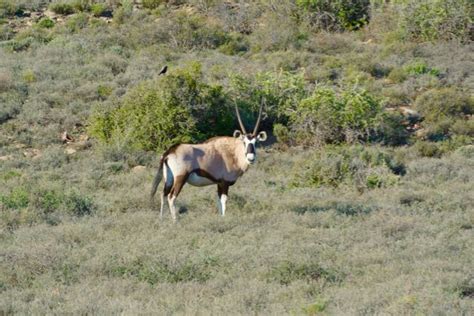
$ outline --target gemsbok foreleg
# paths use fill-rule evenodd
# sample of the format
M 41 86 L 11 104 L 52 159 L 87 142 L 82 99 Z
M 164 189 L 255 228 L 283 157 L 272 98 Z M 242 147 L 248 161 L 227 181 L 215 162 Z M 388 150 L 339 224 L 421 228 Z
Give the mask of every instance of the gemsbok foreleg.
M 225 216 L 226 204 L 228 193 L 229 185 L 225 183 L 221 183 L 219 184 L 218 185 L 218 205 L 221 216 Z

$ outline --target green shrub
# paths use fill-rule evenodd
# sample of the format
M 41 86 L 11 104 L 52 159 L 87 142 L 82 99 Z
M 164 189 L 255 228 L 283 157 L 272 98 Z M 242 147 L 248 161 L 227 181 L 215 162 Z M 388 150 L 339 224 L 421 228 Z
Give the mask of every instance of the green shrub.
M 457 150 L 457 149 L 474 143 L 474 140 L 472 136 L 460 135 L 454 135 L 449 138 L 442 141 L 433 142 L 429 141 L 417 141 L 413 147 L 420 157 L 433 157 L 438 158 L 446 154 Z
M 450 131 L 455 135 L 464 135 L 472 137 L 474 137 L 474 120 L 472 119 L 460 119 L 455 121 L 455 123 L 451 126 Z
M 273 133 L 277 139 L 278 142 L 288 144 L 290 143 L 290 134 L 288 129 L 286 126 L 276 123 L 273 127 Z
M 92 0 L 74 0 L 72 3 L 72 7 L 73 5 L 74 9 L 80 12 L 85 12 L 89 11 L 94 4 L 91 5 Z
M 325 311 L 326 307 L 327 309 L 328 302 L 323 300 L 319 300 L 314 303 L 304 307 L 305 308 L 302 308 L 303 313 L 307 315 L 317 315 Z
M 458 147 L 455 151 L 454 154 L 466 159 L 473 160 L 474 160 L 474 146 L 472 142 L 470 144 Z
M 337 187 L 344 184 L 354 186 L 360 190 L 391 186 L 397 183 L 400 175 L 405 174 L 405 169 L 404 165 L 390 154 L 379 149 L 375 148 L 365 148 L 361 146 L 343 147 L 329 147 L 327 146 L 316 152 L 311 158 L 297 166 L 294 172 L 295 175 L 292 182 L 296 187 L 315 187 L 326 186 Z
M 227 39 L 225 43 L 220 46 L 219 47 L 219 51 L 225 54 L 230 55 L 240 55 L 250 50 L 250 45 L 245 37 L 240 34 L 230 34 Z
M 16 9 L 13 3 L 14 2 L 2 0 L 0 2 L 0 18 L 1 18 L 13 15 Z
M 32 203 L 32 206 L 36 209 L 42 211 L 45 215 L 56 211 L 60 208 L 64 201 L 63 195 L 54 190 L 40 190 L 37 192 L 35 192 Z
M 85 13 L 79 13 L 70 18 L 66 21 L 66 28 L 72 33 L 78 32 L 78 31 L 87 27 L 89 22 L 89 16 Z
M 397 5 L 401 14 L 400 23 L 401 29 L 404 35 L 410 39 L 428 41 L 457 39 L 464 40 L 469 40 L 470 35 L 470 25 L 472 22 L 473 11 L 472 2 L 469 0 L 409 0 Z
M 235 75 L 231 77 L 231 83 L 229 89 L 233 99 L 237 102 L 244 122 L 255 122 L 254 117 L 262 101 L 265 100 L 265 111 L 267 118 L 263 123 L 262 128 L 268 128 L 274 123 L 280 123 L 284 125 L 288 123 L 289 116 L 295 103 L 297 103 L 307 95 L 305 80 L 302 73 L 293 74 L 281 71 L 277 73 L 273 72 L 260 72 L 253 76 L 249 76 Z
M 0 0 L 0 18 L 13 16 L 15 15 L 20 16 L 23 14 L 24 10 L 24 5 L 15 3 L 15 1 L 9 0 Z
M 0 41 L 7 41 L 13 38 L 14 38 L 15 33 L 13 28 L 10 25 L 6 24 L 2 25 L 0 22 Z
M 54 27 L 55 24 L 54 21 L 49 18 L 45 17 L 47 18 L 43 18 L 38 22 L 38 26 L 44 28 L 50 28 Z
M 103 100 L 107 99 L 112 93 L 113 89 L 113 88 L 110 87 L 105 85 L 99 85 L 97 89 L 97 92 L 100 98 Z
M 441 153 L 438 147 L 435 143 L 424 141 L 419 141 L 415 143 L 414 147 L 415 149 L 421 157 L 440 157 Z
M 465 146 L 474 144 L 474 138 L 473 136 L 461 135 L 453 135 L 448 139 L 437 143 L 438 146 L 441 153 L 443 153 L 443 154 L 455 151 L 460 148 L 465 147 Z
M 159 7 L 160 5 L 165 4 L 169 1 L 167 0 L 143 0 L 142 3 L 143 7 L 149 9 L 155 9 Z
M 370 135 L 373 131 L 377 120 L 381 111 L 381 105 L 380 101 L 366 91 L 356 89 L 344 91 L 338 95 L 334 89 L 324 87 L 316 89 L 312 96 L 301 101 L 290 115 L 290 127 L 295 134 L 297 143 L 310 144 L 338 143 L 343 141 L 352 142 L 360 140 L 367 140 Z
M 415 107 L 423 116 L 426 122 L 435 122 L 446 117 L 461 117 L 474 114 L 474 99 L 469 94 L 454 88 L 443 88 L 439 89 L 434 89 L 427 91 L 419 96 L 416 100 Z
M 427 128 L 429 140 L 441 140 L 456 134 L 472 135 L 472 123 L 466 118 L 474 113 L 474 98 L 467 93 L 453 88 L 443 88 L 439 89 L 432 89 L 425 92 L 418 97 L 415 102 L 415 107 L 424 118 L 422 126 Z
M 93 201 L 91 198 L 80 194 L 76 192 L 74 192 L 66 196 L 65 201 L 66 208 L 68 212 L 75 216 L 80 217 L 87 215 L 91 215 L 95 208 Z
M 5 195 L 0 195 L 0 201 L 2 206 L 8 209 L 17 209 L 26 208 L 29 204 L 29 193 L 23 188 L 20 187 L 13 189 L 9 194 Z
M 303 10 L 301 14 L 305 15 L 311 25 L 317 29 L 332 30 L 357 30 L 369 22 L 370 12 L 370 0 L 297 0 L 296 2 L 297 6 Z
M 37 43 L 41 44 L 45 44 L 49 42 L 53 39 L 53 33 L 43 28 L 26 28 L 15 35 L 14 39 L 8 42 L 6 46 L 11 48 L 15 52 L 23 51 L 29 49 L 33 44 Z
M 132 16 L 133 12 L 133 3 L 134 2 L 125 0 L 121 2 L 122 5 L 118 7 L 118 8 L 114 10 L 113 19 L 114 23 L 118 24 L 122 24 Z
M 90 8 L 90 9 L 92 13 L 95 17 L 99 17 L 103 15 L 106 11 L 108 8 L 106 4 L 102 3 L 94 3 Z
M 199 64 L 193 64 L 191 67 L 163 77 L 159 80 L 144 82 L 127 93 L 116 106 L 106 110 L 102 105 L 91 118 L 90 133 L 103 142 L 122 142 L 134 148 L 148 150 L 162 150 L 176 143 L 203 140 L 211 136 L 220 135 L 231 135 L 234 124 L 234 115 L 221 86 L 205 84 L 202 80 L 202 74 Z
M 400 83 L 406 80 L 408 76 L 407 75 L 406 70 L 403 68 L 393 68 L 390 72 L 387 78 L 394 83 Z
M 13 86 L 13 79 L 11 74 L 6 72 L 2 72 L 1 74 L 0 72 L 0 93 L 6 92 L 12 88 Z
M 171 283 L 190 282 L 192 281 L 201 283 L 205 282 L 211 278 L 216 268 L 219 264 L 219 260 L 215 257 L 205 256 L 195 262 L 187 260 L 183 262 L 175 262 L 171 263 L 157 260 L 154 258 L 143 256 L 128 262 L 118 262 L 108 269 L 108 273 L 114 276 L 125 277 L 134 277 L 140 281 L 148 283 L 152 285 L 166 282 Z
M 326 269 L 315 263 L 304 263 L 300 264 L 290 261 L 284 261 L 276 266 L 269 272 L 267 277 L 269 281 L 275 281 L 283 285 L 288 285 L 293 282 L 299 280 L 303 280 L 309 282 L 315 281 L 321 279 L 332 282 L 338 281 L 340 277 L 333 271 Z
M 254 52 L 262 52 L 287 50 L 293 48 L 299 49 L 308 38 L 307 30 L 302 26 L 298 25 L 296 20 L 277 12 L 274 13 L 270 11 L 265 13 L 259 20 L 259 22 L 249 37 L 251 45 L 251 50 Z
M 222 25 L 216 20 L 209 21 L 204 16 L 194 12 L 189 12 L 185 10 L 174 10 L 163 19 L 159 19 L 157 25 L 153 29 L 153 42 L 157 41 L 163 44 L 167 44 L 171 48 L 186 51 L 190 49 L 213 49 L 227 43 L 229 40 L 227 33 L 223 31 Z
M 3 105 L 0 108 L 0 124 L 1 124 L 17 116 L 21 111 L 23 99 L 18 93 L 12 92 L 2 93 L 1 88 L 1 82 L 0 84 L 0 103 Z
M 380 114 L 379 119 L 375 128 L 375 132 L 372 137 L 372 140 L 379 142 L 385 145 L 395 146 L 407 144 L 409 139 L 410 135 L 405 126 L 406 119 L 401 113 L 397 112 L 384 112 Z
M 438 69 L 429 67 L 424 61 L 417 60 L 409 64 L 404 67 L 404 71 L 409 75 L 420 75 L 427 74 L 435 76 L 439 76 L 440 75 L 440 71 Z
M 65 15 L 69 15 L 75 12 L 73 5 L 69 3 L 59 2 L 55 2 L 57 3 L 52 3 L 49 7 L 49 9 L 57 14 Z

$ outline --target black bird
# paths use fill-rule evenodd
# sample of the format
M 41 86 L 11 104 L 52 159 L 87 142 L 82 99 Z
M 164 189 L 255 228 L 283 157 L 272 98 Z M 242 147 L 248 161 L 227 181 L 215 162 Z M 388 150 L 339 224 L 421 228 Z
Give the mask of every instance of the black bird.
M 167 71 L 167 66 L 165 65 L 161 70 L 158 75 L 164 75 Z

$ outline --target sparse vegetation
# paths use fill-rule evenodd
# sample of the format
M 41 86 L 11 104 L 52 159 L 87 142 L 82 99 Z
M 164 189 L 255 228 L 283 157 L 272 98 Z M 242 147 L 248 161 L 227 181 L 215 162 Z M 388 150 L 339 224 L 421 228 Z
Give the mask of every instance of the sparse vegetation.
M 471 0 L 319 1 L 77 0 L 0 0 L 0 314 L 361 314 L 442 314 L 469 315 L 474 310 L 472 273 L 473 244 L 474 122 Z M 217 135 L 230 135 L 237 126 L 233 105 L 238 104 L 245 125 L 250 129 L 262 101 L 265 107 L 261 126 L 271 137 L 258 152 L 258 161 L 231 190 L 226 217 L 217 216 L 214 186 L 201 188 L 186 186 L 179 198 L 180 218 L 175 226 L 167 216 L 160 222 L 157 210 L 150 207 L 148 194 L 162 151 L 176 142 L 198 142 Z M 157 76 L 165 64 L 169 72 Z

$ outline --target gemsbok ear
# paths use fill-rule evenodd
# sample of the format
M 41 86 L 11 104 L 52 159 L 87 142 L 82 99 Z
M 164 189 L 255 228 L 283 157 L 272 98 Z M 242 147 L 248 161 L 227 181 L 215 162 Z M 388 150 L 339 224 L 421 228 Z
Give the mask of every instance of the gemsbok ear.
M 240 138 L 241 134 L 242 135 L 241 131 L 237 130 L 235 130 L 233 134 L 233 137 L 236 138 Z
M 265 131 L 262 131 L 258 134 L 257 139 L 258 141 L 263 142 L 267 140 L 267 135 Z

